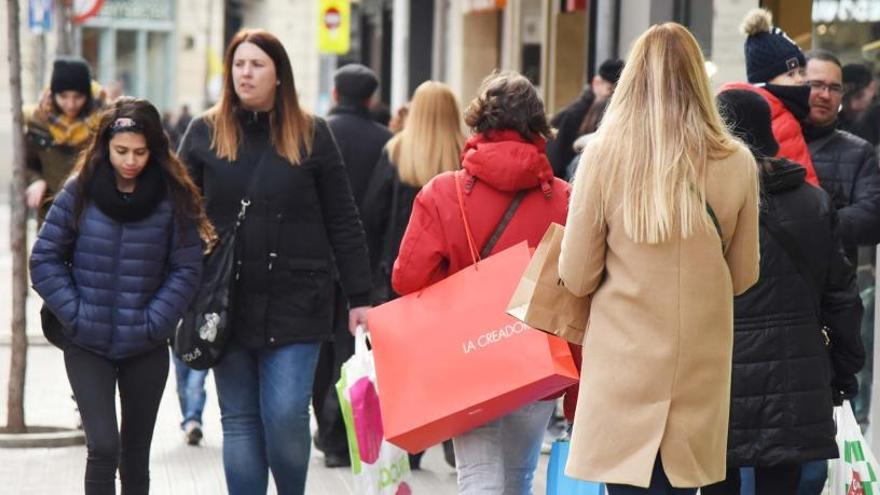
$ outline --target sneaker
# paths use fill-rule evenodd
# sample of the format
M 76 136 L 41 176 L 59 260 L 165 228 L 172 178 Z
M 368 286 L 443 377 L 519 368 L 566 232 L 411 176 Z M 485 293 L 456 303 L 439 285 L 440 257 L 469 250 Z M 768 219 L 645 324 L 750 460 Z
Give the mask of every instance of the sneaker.
M 199 445 L 200 442 L 203 437 L 203 433 L 201 427 L 202 426 L 200 422 L 193 420 L 189 420 L 184 426 L 185 436 L 185 440 L 188 445 L 195 446 Z
M 325 467 L 330 468 L 347 467 L 351 466 L 350 459 L 348 455 L 343 455 L 331 453 L 325 453 L 324 457 L 325 457 L 324 461 Z

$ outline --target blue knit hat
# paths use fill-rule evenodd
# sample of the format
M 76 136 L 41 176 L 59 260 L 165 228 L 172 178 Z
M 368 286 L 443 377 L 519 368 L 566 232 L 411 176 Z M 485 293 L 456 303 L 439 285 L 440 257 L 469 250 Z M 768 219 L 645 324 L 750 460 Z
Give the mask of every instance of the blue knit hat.
M 797 44 L 780 29 L 772 26 L 772 14 L 765 9 L 753 9 L 746 16 L 742 25 L 742 30 L 747 37 L 744 47 L 747 71 L 747 78 L 750 83 L 765 83 L 777 76 L 806 65 L 805 56 Z

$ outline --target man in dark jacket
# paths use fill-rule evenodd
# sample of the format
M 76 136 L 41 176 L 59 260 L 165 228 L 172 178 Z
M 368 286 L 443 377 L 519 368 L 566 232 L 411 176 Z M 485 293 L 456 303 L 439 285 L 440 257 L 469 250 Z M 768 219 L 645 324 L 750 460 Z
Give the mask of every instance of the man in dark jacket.
M 840 127 L 868 141 L 875 147 L 880 143 L 880 106 L 874 103 L 874 99 L 877 93 L 877 84 L 870 70 L 864 63 L 846 64 L 842 69 L 843 83 L 843 90 L 842 109 L 840 113 Z
M 843 94 L 842 68 L 839 61 L 832 53 L 817 50 L 808 54 L 806 78 L 811 87 L 809 119 L 803 126 L 804 132 L 821 185 L 831 197 L 839 216 L 838 233 L 852 266 L 859 266 L 858 246 L 875 246 L 880 240 L 880 178 L 875 150 L 870 143 L 848 132 L 838 129 L 838 112 Z M 872 354 L 874 336 L 873 319 L 873 256 L 868 256 L 864 266 L 859 269 L 860 289 L 867 298 L 866 317 L 862 324 L 862 339 L 866 346 L 867 362 L 863 371 L 859 374 L 860 392 L 854 403 L 856 418 L 866 423 L 869 413 L 873 361 Z
M 388 129 L 373 120 L 369 110 L 370 101 L 379 84 L 378 78 L 372 70 L 360 64 L 349 64 L 338 69 L 334 75 L 333 97 L 335 105 L 330 112 L 328 123 L 340 149 L 356 204 L 362 209 L 362 202 L 366 186 L 385 145 L 392 135 Z M 340 467 L 350 465 L 346 432 L 334 385 L 339 379 L 341 365 L 353 355 L 354 341 L 348 330 L 348 306 L 341 289 L 337 286 L 333 341 L 323 343 L 317 366 L 313 390 L 313 405 L 318 425 L 315 441 L 316 447 L 324 452 L 326 467 Z
M 364 191 L 374 168 L 380 157 L 383 148 L 392 135 L 388 129 L 373 120 L 369 109 L 370 101 L 379 84 L 376 74 L 369 68 L 360 64 L 349 64 L 338 69 L 334 75 L 334 86 L 332 94 L 335 106 L 329 112 L 328 123 L 339 146 L 349 177 L 356 203 L 361 207 Z
M 573 144 L 579 136 L 579 130 L 586 114 L 595 101 L 603 101 L 611 96 L 623 69 L 624 63 L 621 59 L 610 59 L 603 62 L 600 66 L 598 72 L 592 79 L 579 98 L 560 111 L 552 118 L 551 125 L 558 130 L 556 139 L 547 143 L 547 154 L 556 177 L 565 178 L 567 167 L 575 155 Z

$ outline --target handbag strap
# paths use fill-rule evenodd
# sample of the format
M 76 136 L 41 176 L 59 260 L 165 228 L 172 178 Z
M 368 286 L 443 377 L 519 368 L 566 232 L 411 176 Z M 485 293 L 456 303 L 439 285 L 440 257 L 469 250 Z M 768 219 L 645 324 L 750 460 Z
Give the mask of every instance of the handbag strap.
M 707 201 L 705 204 L 707 212 L 711 219 L 714 225 L 720 239 L 722 247 L 722 252 L 724 252 L 725 248 L 724 240 L 720 223 L 715 213 L 710 204 Z
M 775 219 L 766 213 L 762 211 L 760 217 L 760 223 L 765 227 L 768 232 L 780 245 L 793 262 L 798 273 L 807 285 L 817 293 L 818 284 L 810 273 L 809 264 L 799 244 L 793 236 Z M 817 316 L 821 316 L 820 304 L 816 297 L 813 297 L 813 305 Z
M 400 179 L 396 168 L 394 168 L 392 178 L 392 193 L 391 208 L 385 234 L 386 237 L 382 255 L 379 263 L 384 269 L 390 273 L 390 269 L 392 254 L 392 247 L 397 222 L 399 202 Z
M 258 178 L 264 166 L 265 157 L 267 153 L 267 150 L 271 148 L 271 146 L 262 146 L 256 165 L 253 170 L 249 179 L 244 195 L 240 201 L 240 209 L 235 222 L 234 227 L 237 230 L 246 217 L 247 208 L 249 207 L 252 201 L 251 199 L 255 193 L 254 189 Z
M 528 190 L 522 190 L 518 191 L 504 213 L 498 224 L 494 230 L 487 243 L 481 251 L 477 252 L 476 246 L 467 216 L 466 210 L 464 206 L 463 195 L 460 183 L 460 177 L 458 171 L 454 175 L 459 208 L 463 220 L 470 253 L 474 264 L 488 256 L 517 210 Z

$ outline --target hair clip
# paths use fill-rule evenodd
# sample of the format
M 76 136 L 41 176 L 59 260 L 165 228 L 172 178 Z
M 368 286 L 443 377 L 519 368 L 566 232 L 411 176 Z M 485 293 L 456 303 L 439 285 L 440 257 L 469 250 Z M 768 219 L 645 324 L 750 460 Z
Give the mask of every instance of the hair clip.
M 127 117 L 122 117 L 117 119 L 111 124 L 110 129 L 111 133 L 115 133 L 125 131 L 132 131 L 130 132 L 138 131 L 142 128 L 131 118 Z

